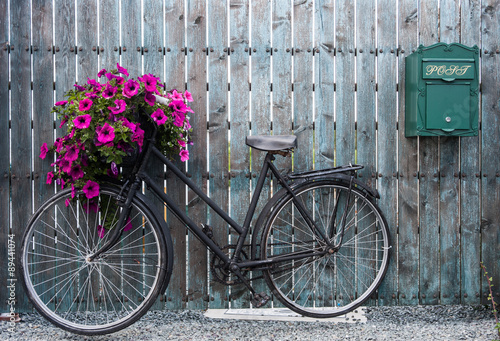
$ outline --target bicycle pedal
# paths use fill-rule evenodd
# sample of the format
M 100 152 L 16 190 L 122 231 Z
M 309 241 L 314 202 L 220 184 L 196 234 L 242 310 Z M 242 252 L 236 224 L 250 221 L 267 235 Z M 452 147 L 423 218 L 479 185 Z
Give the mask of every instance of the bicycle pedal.
M 260 308 L 267 304 L 271 298 L 270 296 L 263 292 L 259 294 L 259 293 L 254 294 L 251 301 L 252 305 L 256 308 Z

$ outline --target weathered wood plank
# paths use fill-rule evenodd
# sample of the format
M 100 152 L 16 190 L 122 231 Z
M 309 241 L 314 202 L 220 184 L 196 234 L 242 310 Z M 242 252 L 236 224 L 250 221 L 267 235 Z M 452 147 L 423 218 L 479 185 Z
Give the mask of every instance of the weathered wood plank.
M 78 77 L 77 82 L 80 84 L 86 84 L 88 78 L 94 78 L 98 72 L 98 55 L 97 51 L 98 41 L 98 27 L 97 0 L 83 0 L 77 3 L 77 31 L 78 29 L 77 35 L 78 39 L 77 44 L 78 48 L 77 55 L 77 67 Z
M 336 22 L 336 58 L 335 62 L 336 84 L 335 108 L 336 126 L 336 165 L 342 165 L 355 161 L 355 73 L 355 12 L 354 3 L 350 2 L 341 2 L 336 4 L 335 12 Z
M 316 103 L 315 110 L 315 139 L 316 143 L 315 148 L 316 152 L 315 157 L 315 169 L 321 169 L 330 168 L 335 165 L 335 136 L 334 132 L 335 126 L 334 118 L 335 106 L 335 101 L 334 68 L 335 62 L 334 58 L 335 50 L 335 22 L 334 18 L 335 12 L 335 0 L 321 0 L 315 2 L 315 39 L 316 43 L 315 62 L 315 99 Z
M 500 78 L 499 55 L 495 51 L 499 49 L 500 33 L 500 28 L 498 24 L 500 20 L 500 1 L 496 0 L 482 1 L 482 22 L 481 26 L 482 38 L 481 78 L 482 86 L 481 100 L 482 124 L 482 164 L 482 221 L 481 225 L 482 241 L 481 249 L 482 261 L 493 278 L 494 291 L 495 295 L 500 292 L 500 265 L 498 261 L 500 257 L 500 217 L 498 210 L 500 199 L 500 177 L 495 176 L 500 173 L 499 169 L 500 151 L 498 147 L 500 143 L 500 135 L 498 130 L 500 125 L 499 105 L 500 91 L 497 83 Z M 482 275 L 482 304 L 491 304 L 487 299 L 488 289 L 486 278 Z
M 293 71 L 293 91 L 294 133 L 297 137 L 297 142 L 298 148 L 294 155 L 294 165 L 297 170 L 308 170 L 313 168 L 313 64 L 313 1 L 307 0 L 306 1 L 294 2 L 293 13 L 294 17 L 293 36 L 294 40 Z
M 12 228 L 11 233 L 15 235 L 14 240 L 16 248 L 16 253 L 20 252 L 21 241 L 24 229 L 28 221 L 32 209 L 31 200 L 32 196 L 31 183 L 31 157 L 32 153 L 31 120 L 32 105 L 31 94 L 31 40 L 30 21 L 26 19 L 26 13 L 31 13 L 31 1 L 18 1 L 10 3 L 10 42 L 11 46 L 10 57 L 10 75 L 11 85 L 10 89 L 11 129 L 11 174 L 10 178 L 12 207 Z M 17 311 L 30 311 L 31 306 L 19 282 L 21 275 L 20 268 L 16 267 L 15 277 L 18 281 L 15 290 L 17 302 L 14 307 Z
M 451 138 L 441 137 L 439 149 L 440 165 L 440 190 L 439 214 L 440 236 L 440 304 L 458 304 L 460 300 L 460 218 L 459 212 L 460 204 L 460 185 L 459 174 L 460 168 L 459 138 Z M 459 41 L 459 28 L 460 22 L 457 20 L 460 16 L 459 2 L 452 0 L 440 0 L 440 41 L 446 43 L 451 43 Z
M 9 143 L 9 54 L 11 47 L 9 43 L 9 21 L 8 2 L 4 1 L 0 3 L 0 149 L 7 152 L 10 148 Z M 9 184 L 10 166 L 10 154 L 6 152 L 0 153 L 0 218 L 3 222 L 0 231 L 0 256 L 3 259 L 8 259 L 8 236 L 10 232 L 11 217 L 10 216 L 10 188 Z M 5 302 L 9 299 L 9 294 L 8 290 L 0 290 L 0 302 Z M 9 279 L 8 267 L 4 266 L 0 268 L 0 278 Z
M 165 14 L 166 35 L 165 36 L 166 50 L 165 54 L 166 68 L 167 69 L 165 82 L 167 92 L 171 89 L 177 89 L 179 92 L 185 90 L 185 52 L 180 50 L 184 48 L 184 40 L 185 34 L 184 19 L 185 17 L 183 0 L 170 0 L 165 3 L 166 7 Z M 166 294 L 167 299 L 166 304 L 167 309 L 182 309 L 185 305 L 184 299 L 186 288 L 186 228 L 177 218 L 167 212 L 167 221 L 169 225 L 174 245 L 174 267 L 172 276 Z M 174 198 L 181 208 L 185 208 L 186 197 L 185 185 L 174 176 L 167 175 L 167 192 L 170 197 Z M 176 165 L 182 169 L 186 165 L 177 159 Z M 196 111 L 192 116 L 198 114 Z
M 163 0 L 152 0 L 143 3 L 143 44 L 142 50 L 143 56 L 143 69 L 145 74 L 150 73 L 162 79 L 164 74 L 163 49 L 163 37 L 164 33 L 163 28 Z M 158 160 L 151 160 L 149 166 L 148 172 L 151 177 L 160 188 L 165 188 L 165 178 L 164 165 Z M 155 206 L 160 212 L 164 213 L 164 206 L 162 201 L 158 199 L 151 193 L 146 193 L 152 200 Z M 151 309 L 163 309 L 165 305 L 163 297 L 159 297 Z
M 128 71 L 131 78 L 136 78 L 142 75 L 142 61 L 140 49 L 141 43 L 141 25 L 137 24 L 141 22 L 141 12 L 137 8 L 137 0 L 121 0 L 121 19 L 123 24 L 121 34 L 121 65 L 127 68 Z
M 226 213 L 229 209 L 228 182 L 229 173 L 228 136 L 228 73 L 227 68 L 228 64 L 227 19 L 228 12 L 227 3 L 216 0 L 210 0 L 208 4 L 208 44 L 210 48 L 208 65 L 209 100 L 208 104 L 209 116 L 208 134 L 209 142 L 209 171 L 210 175 L 209 182 L 210 196 Z M 221 247 L 229 244 L 229 233 L 228 224 L 210 208 L 209 213 L 209 223 L 214 229 L 215 240 Z M 211 277 L 210 284 L 210 295 L 215 298 L 210 303 L 210 307 L 217 308 L 228 307 L 228 301 L 223 299 L 230 296 L 228 287 L 218 282 Z
M 419 203 L 420 211 L 419 222 L 420 244 L 419 256 L 420 260 L 420 302 L 424 304 L 437 304 L 439 301 L 439 256 L 435 253 L 439 248 L 439 155 L 439 137 L 426 137 L 418 138 L 420 142 L 419 147 L 419 158 L 420 162 L 419 167 L 420 176 L 419 189 Z M 420 5 L 418 18 L 419 22 L 419 43 L 427 46 L 438 42 L 439 36 L 439 14 L 436 10 L 439 4 L 439 0 L 433 0 L 431 1 L 420 1 Z
M 356 2 L 356 38 L 355 36 L 357 56 L 356 59 L 356 80 L 357 88 L 356 92 L 357 108 L 357 137 L 356 141 L 357 151 L 357 156 L 356 163 L 362 164 L 365 168 L 358 172 L 358 177 L 363 181 L 370 186 L 375 186 L 376 159 L 376 106 L 374 105 L 376 102 L 376 63 L 375 54 L 370 52 L 376 50 L 376 2 Z M 364 289 L 363 281 L 364 283 L 370 275 L 374 278 L 377 274 L 368 272 L 362 275 L 358 274 L 357 285 L 360 289 Z M 359 253 L 359 259 L 369 259 L 373 257 L 373 250 L 364 250 L 360 248 Z M 365 302 L 366 305 L 376 305 L 377 301 L 375 295 L 371 299 Z M 362 226 L 367 222 L 360 222 L 357 230 L 362 231 Z
M 399 175 L 398 214 L 398 268 L 399 304 L 408 305 L 414 305 L 418 303 L 418 281 L 415 280 L 415 276 L 418 272 L 419 243 L 418 238 L 418 182 L 417 178 L 418 162 L 417 139 L 405 138 L 404 133 L 405 107 L 405 74 L 404 57 L 417 47 L 417 31 L 418 19 L 417 14 L 418 2 L 413 0 L 399 3 L 398 24 L 398 44 L 400 49 L 398 61 L 399 97 L 398 126 L 398 169 Z
M 460 257 L 461 275 L 460 279 L 461 289 L 461 299 L 463 304 L 479 304 L 480 300 L 479 295 L 480 291 L 481 275 L 478 265 L 480 261 L 480 251 L 481 247 L 480 239 L 481 235 L 480 230 L 481 219 L 480 204 L 480 179 L 475 175 L 480 173 L 480 136 L 472 137 L 460 138 L 460 170 L 461 174 L 460 193 L 460 226 L 461 230 L 460 239 Z M 465 45 L 470 46 L 476 45 L 480 46 L 481 9 L 479 0 L 472 1 L 461 1 L 461 8 L 460 42 Z
M 116 65 L 120 60 L 120 33 L 119 29 L 120 27 L 119 22 L 120 18 L 119 7 L 119 0 L 99 1 L 99 60 L 100 64 L 99 69 L 106 68 L 107 70 L 116 69 Z M 125 26 L 127 26 L 126 22 L 123 22 Z M 138 11 L 135 8 L 134 11 Z
M 250 34 L 249 27 L 250 0 L 242 0 L 230 1 L 230 66 L 230 132 L 230 169 L 231 173 L 230 184 L 230 215 L 237 222 L 242 225 L 250 202 L 250 171 L 249 148 L 245 143 L 245 138 L 249 133 L 249 103 L 250 98 L 249 85 L 249 38 Z M 245 288 L 231 287 L 231 308 L 249 308 L 248 292 Z M 238 235 L 233 232 L 230 237 L 233 244 L 237 241 Z
M 187 45 L 188 49 L 187 60 L 187 69 L 188 75 L 187 88 L 193 95 L 194 102 L 193 109 L 195 113 L 191 121 L 193 128 L 192 136 L 194 144 L 189 150 L 192 156 L 188 164 L 188 172 L 193 175 L 193 180 L 202 190 L 207 191 L 207 179 L 200 176 L 207 173 L 207 114 L 206 110 L 207 100 L 207 85 L 206 52 L 202 51 L 207 45 L 206 28 L 207 22 L 205 1 L 188 1 L 187 6 Z M 206 247 L 190 234 L 188 241 L 188 300 L 187 307 L 191 309 L 204 309 L 208 303 L 201 299 L 208 294 L 207 283 L 207 264 Z M 188 201 L 188 213 L 195 222 L 207 223 L 207 212 L 206 205 L 198 199 L 190 194 Z
M 397 296 L 391 296 L 397 292 L 397 254 L 398 246 L 397 223 L 398 209 L 396 204 L 398 195 L 397 168 L 397 153 L 393 152 L 397 150 L 397 133 L 398 110 L 397 103 L 398 93 L 396 89 L 398 72 L 397 61 L 397 0 L 378 0 L 377 7 L 377 31 L 378 49 L 383 51 L 377 55 L 377 72 L 378 89 L 376 102 L 378 114 L 377 144 L 377 154 L 378 172 L 377 189 L 382 197 L 378 203 L 387 220 L 388 226 L 391 236 L 391 257 L 388 270 L 384 280 L 378 290 L 379 305 L 395 305 L 397 301 Z M 377 53 L 377 47 L 371 52 Z

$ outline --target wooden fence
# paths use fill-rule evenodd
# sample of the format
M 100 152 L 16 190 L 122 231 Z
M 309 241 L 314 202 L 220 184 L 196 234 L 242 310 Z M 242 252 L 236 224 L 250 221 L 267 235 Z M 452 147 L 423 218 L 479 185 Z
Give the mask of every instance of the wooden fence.
M 491 0 L 161 0 L 1 0 L 0 7 L 0 251 L 2 259 L 8 259 L 8 235 L 14 235 L 15 253 L 19 253 L 21 235 L 31 213 L 55 190 L 44 183 L 49 164 L 38 158 L 39 146 L 55 137 L 51 107 L 75 82 L 84 83 L 102 68 L 114 68 L 119 61 L 134 77 L 151 72 L 163 78 L 167 88 L 188 89 L 194 96 L 192 121 L 195 131 L 187 173 L 238 221 L 242 221 L 263 153 L 250 153 L 244 142 L 245 134 L 297 134 L 300 143 L 294 159 L 297 169 L 321 168 L 353 162 L 366 165 L 358 176 L 381 193 L 380 205 L 387 218 L 392 236 L 393 252 L 390 268 L 377 297 L 367 304 L 393 305 L 486 303 L 487 285 L 478 265 L 483 261 L 494 279 L 496 297 L 500 296 L 500 114 L 499 109 L 500 87 L 500 0 Z M 421 44 L 430 45 L 438 42 L 457 42 L 480 47 L 480 131 L 478 137 L 446 137 L 404 138 L 405 74 L 404 58 Z M 176 247 L 175 271 L 167 293 L 156 302 L 155 309 L 249 307 L 244 289 L 223 287 L 209 279 L 207 251 L 176 222 L 169 218 Z M 218 244 L 231 243 L 228 227 L 187 194 L 189 213 L 222 231 Z M 155 175 L 180 202 L 186 202 L 185 191 L 159 167 Z M 16 272 L 16 310 L 24 311 L 31 309 Z M 8 300 L 8 267 L 0 265 L 0 302 Z

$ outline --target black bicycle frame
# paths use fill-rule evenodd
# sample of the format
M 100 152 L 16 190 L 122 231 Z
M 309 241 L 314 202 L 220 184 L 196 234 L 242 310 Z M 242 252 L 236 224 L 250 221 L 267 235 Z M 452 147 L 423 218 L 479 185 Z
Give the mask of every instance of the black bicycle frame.
M 281 186 L 285 188 L 291 195 L 299 211 L 310 227 L 312 232 L 322 239 L 332 249 L 331 241 L 316 225 L 308 211 L 296 197 L 291 187 L 273 164 L 274 155 L 271 151 L 267 153 L 242 227 L 237 223 L 178 168 L 155 147 L 151 140 L 144 155 L 137 163 L 141 165 L 136 173 L 136 177 L 127 194 L 127 198 L 120 203 L 123 207 L 117 227 L 122 226 L 125 220 L 133 198 L 139 187 L 141 179 L 158 196 L 163 200 L 169 210 L 178 218 L 186 224 L 187 228 L 226 264 L 236 263 L 241 267 L 256 267 L 276 262 L 271 259 L 266 260 L 238 261 L 243 246 L 250 229 L 250 224 L 256 210 L 257 204 L 265 182 L 266 176 L 269 170 L 277 179 Z M 231 260 L 214 241 L 181 209 L 147 173 L 145 169 L 151 154 L 157 157 L 161 162 L 196 194 L 239 234 L 235 251 Z M 94 259 L 111 248 L 118 241 L 123 229 L 117 228 L 110 237 L 107 243 L 89 258 Z M 277 258 L 276 261 L 282 261 L 326 254 L 327 250 L 321 252 L 299 253 Z

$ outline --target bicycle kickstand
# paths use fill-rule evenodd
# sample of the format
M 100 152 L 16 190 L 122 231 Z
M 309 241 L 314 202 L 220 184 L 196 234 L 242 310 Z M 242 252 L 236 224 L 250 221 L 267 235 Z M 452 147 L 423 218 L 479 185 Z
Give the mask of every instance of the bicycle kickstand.
M 263 292 L 259 293 L 256 293 L 255 291 L 243 274 L 242 274 L 238 265 L 234 264 L 233 263 L 230 268 L 233 273 L 239 278 L 252 294 L 251 303 L 255 308 L 260 308 L 267 304 L 270 301 L 271 297 L 267 294 Z

